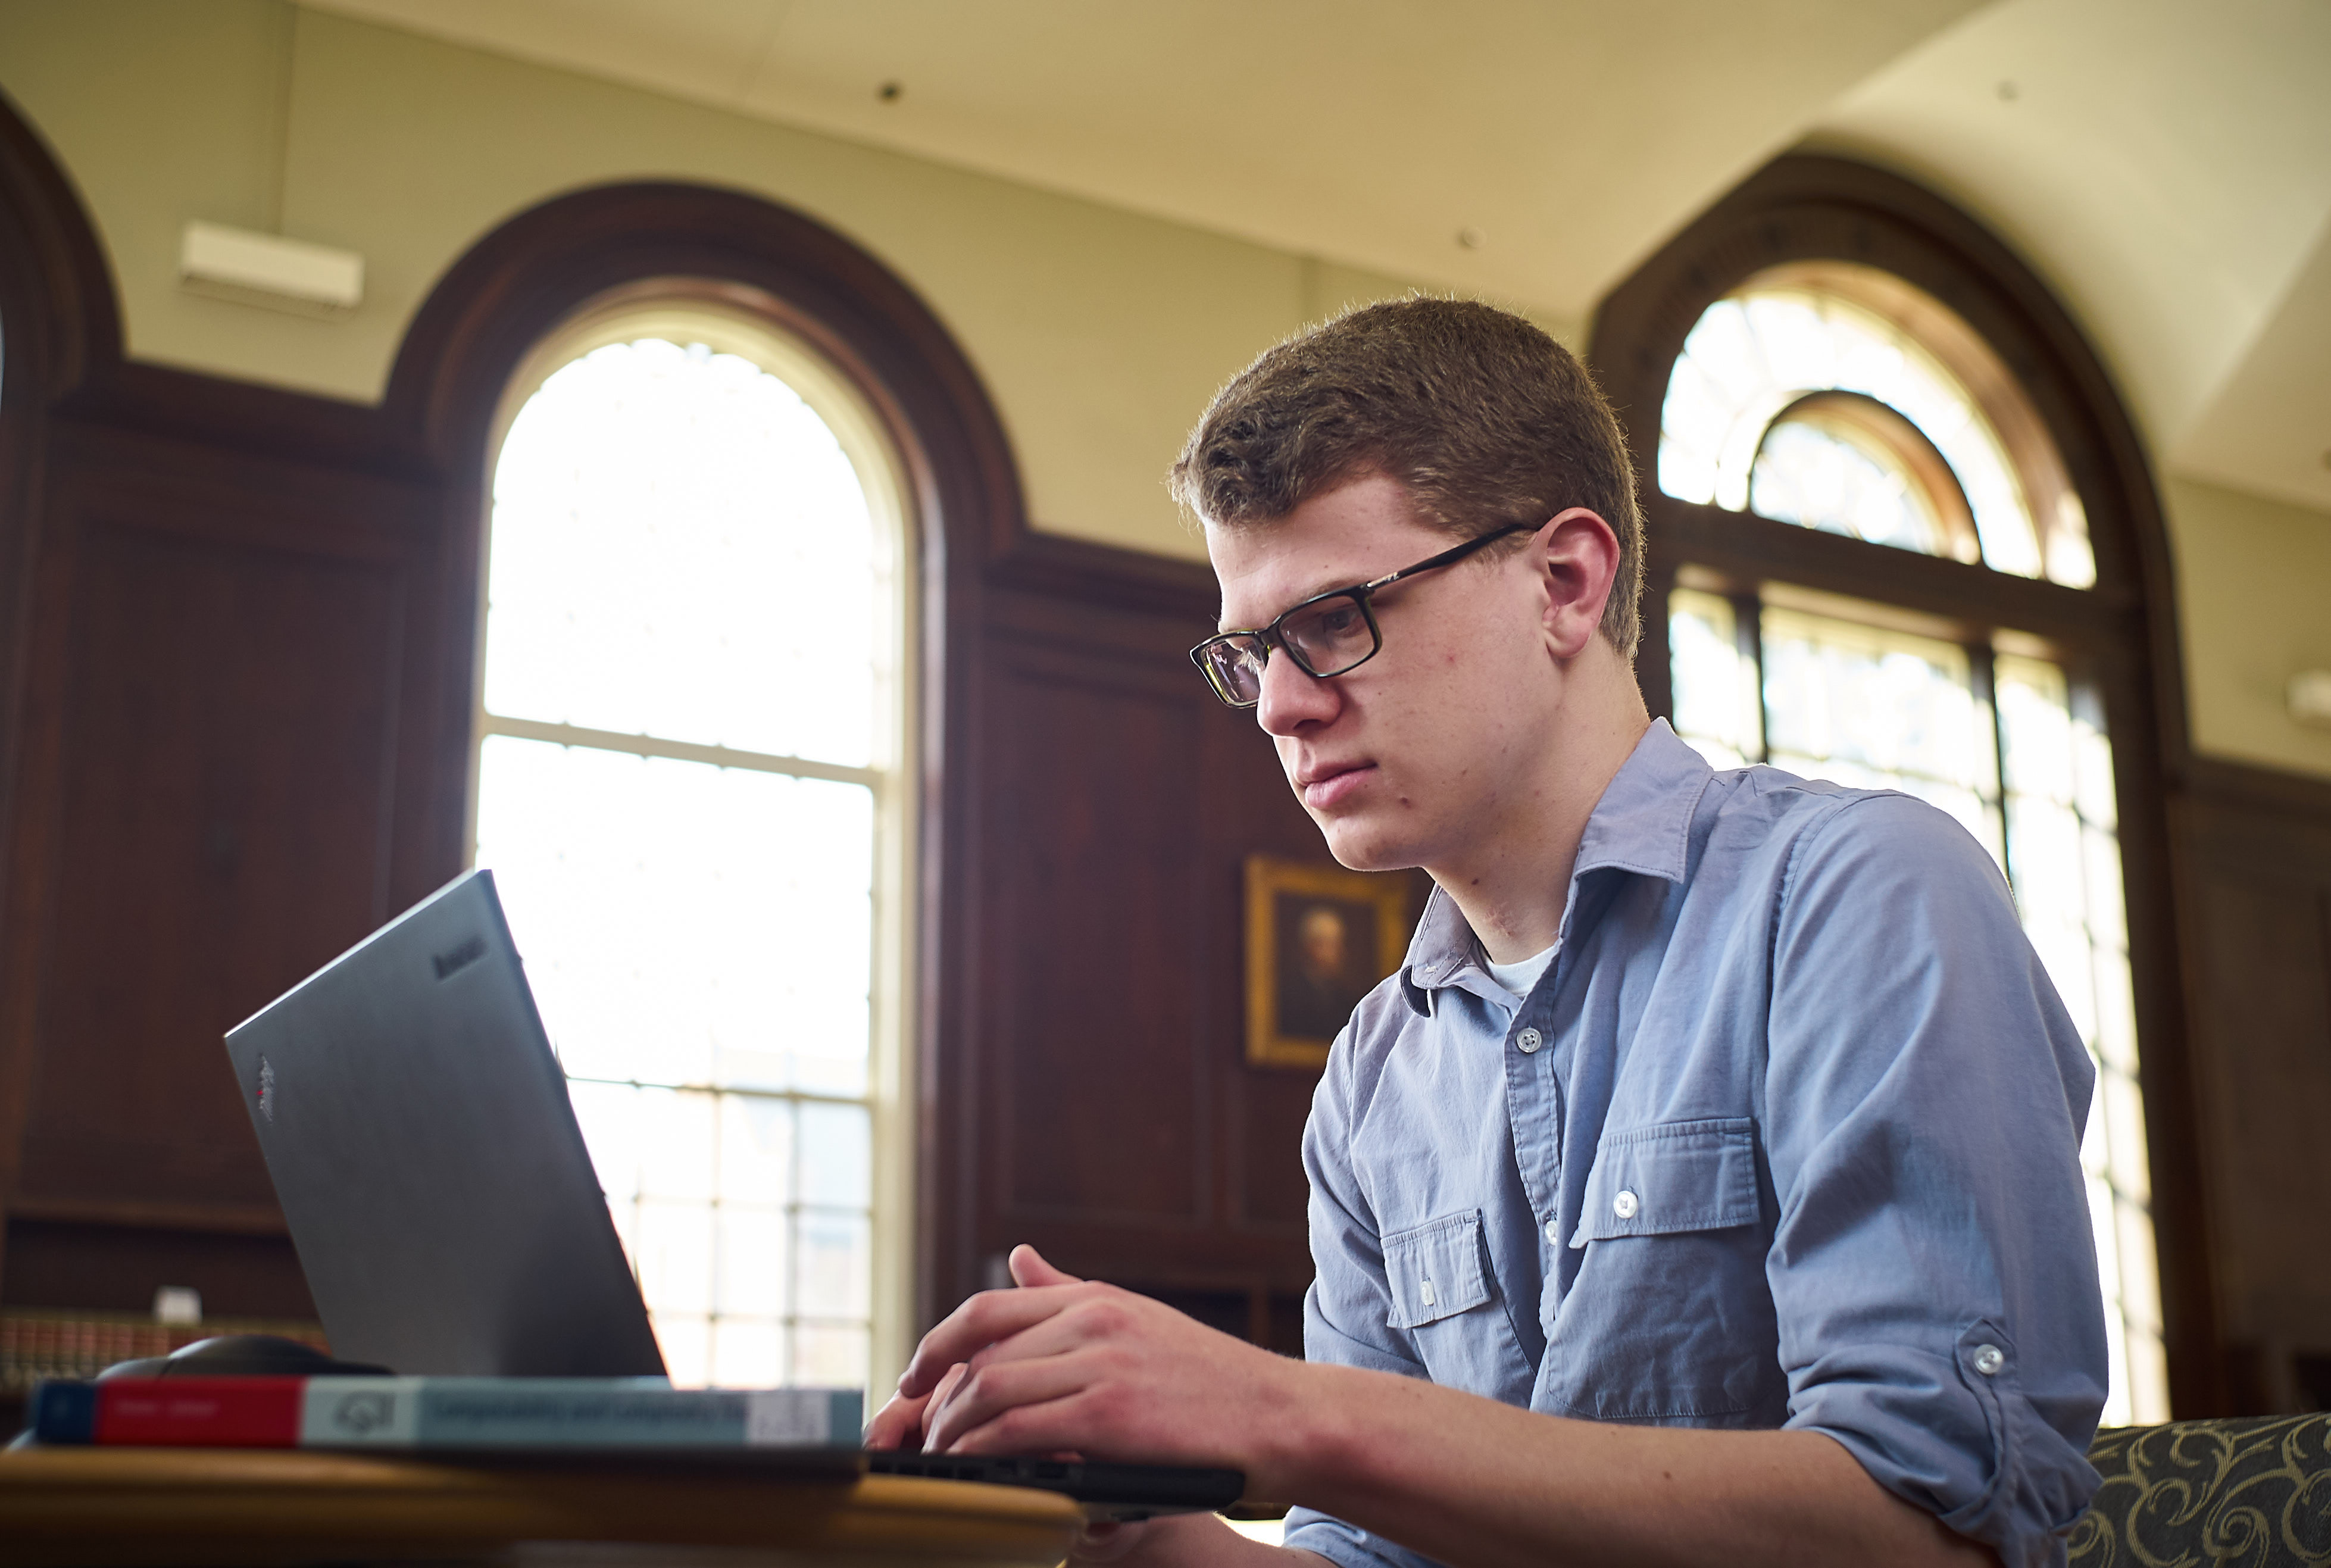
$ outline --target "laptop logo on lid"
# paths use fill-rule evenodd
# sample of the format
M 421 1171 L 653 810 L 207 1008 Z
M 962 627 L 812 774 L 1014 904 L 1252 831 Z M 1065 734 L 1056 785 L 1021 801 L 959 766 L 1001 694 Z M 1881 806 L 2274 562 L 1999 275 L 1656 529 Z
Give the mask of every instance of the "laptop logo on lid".
M 259 1060 L 258 1083 L 256 1103 L 261 1115 L 271 1124 L 274 1115 L 275 1089 L 275 1077 L 271 1065 L 262 1053 Z
M 486 954 L 486 943 L 481 936 L 472 935 L 450 950 L 433 956 L 432 961 L 437 979 L 442 981 L 481 958 Z

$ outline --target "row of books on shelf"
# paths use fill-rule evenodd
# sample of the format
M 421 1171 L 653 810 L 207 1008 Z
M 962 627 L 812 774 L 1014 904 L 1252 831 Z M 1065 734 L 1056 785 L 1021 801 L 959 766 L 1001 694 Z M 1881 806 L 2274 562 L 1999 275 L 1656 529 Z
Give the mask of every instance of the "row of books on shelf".
M 44 1381 L 34 1388 L 27 1409 L 28 1430 L 40 1444 L 438 1450 L 747 1449 L 858 1447 L 864 1400 L 858 1389 L 677 1389 L 660 1379 L 479 1378 L 319 1375 L 243 1377 L 173 1376 Z
M 225 1334 L 269 1334 L 300 1341 L 321 1350 L 328 1350 L 321 1326 L 317 1323 L 224 1318 L 195 1323 L 163 1323 L 143 1314 L 11 1308 L 0 1311 L 0 1395 L 22 1394 L 43 1378 L 89 1378 L 121 1361 L 166 1355 L 196 1340 Z

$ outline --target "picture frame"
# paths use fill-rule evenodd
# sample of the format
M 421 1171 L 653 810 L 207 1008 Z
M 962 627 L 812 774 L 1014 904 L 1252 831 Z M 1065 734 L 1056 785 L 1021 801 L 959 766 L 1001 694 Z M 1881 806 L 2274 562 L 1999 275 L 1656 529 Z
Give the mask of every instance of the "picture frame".
M 1408 946 L 1411 890 L 1407 879 L 1395 875 L 1352 871 L 1341 867 L 1252 855 L 1245 860 L 1247 1032 L 1245 1060 L 1249 1066 L 1319 1070 L 1327 1061 L 1331 1042 L 1362 996 L 1399 967 Z

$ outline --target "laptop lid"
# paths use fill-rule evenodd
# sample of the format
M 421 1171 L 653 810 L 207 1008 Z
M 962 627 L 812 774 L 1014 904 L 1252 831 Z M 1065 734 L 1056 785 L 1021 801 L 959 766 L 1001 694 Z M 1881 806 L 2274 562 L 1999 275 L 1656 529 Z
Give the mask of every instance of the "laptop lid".
M 226 1035 L 227 1050 L 334 1354 L 412 1374 L 607 1376 L 663 1374 L 664 1367 L 500 908 L 490 870 L 460 877 Z

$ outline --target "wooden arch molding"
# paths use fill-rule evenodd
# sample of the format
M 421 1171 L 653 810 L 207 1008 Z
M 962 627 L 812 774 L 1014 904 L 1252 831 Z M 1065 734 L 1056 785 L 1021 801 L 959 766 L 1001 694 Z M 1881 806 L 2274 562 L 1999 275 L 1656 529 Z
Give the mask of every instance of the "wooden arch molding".
M 38 539 L 51 409 L 82 386 L 94 367 L 119 363 L 120 334 L 112 283 L 99 239 L 62 172 L 38 134 L 5 95 L 0 95 L 0 1200 L 13 1189 L 30 1061 L 21 1044 L 31 1027 L 33 988 L 23 984 L 31 954 L 15 936 L 34 915 L 35 900 L 27 895 L 44 871 L 40 844 L 16 831 L 25 768 L 26 673 L 34 607 Z
M 81 385 L 91 367 L 119 362 L 120 337 L 111 281 L 99 240 L 61 169 L 37 134 L 0 94 L 0 822 L 5 822 L 15 760 L 17 679 L 30 598 L 33 541 L 47 409 Z M 8 845 L 0 838 L 0 874 L 5 874 Z
M 519 360 L 543 336 L 596 299 L 646 280 L 690 280 L 728 290 L 810 339 L 854 378 L 891 424 L 932 528 L 925 553 L 952 548 L 975 559 L 1010 549 L 1022 529 L 1020 493 L 1000 420 L 971 366 L 929 308 L 876 257 L 813 219 L 749 194 L 688 184 L 660 182 L 599 186 L 557 197 L 507 220 L 458 260 L 416 314 L 399 350 L 382 411 L 397 435 L 449 473 L 481 465 L 492 413 Z
M 2142 443 L 2104 367 L 2072 318 L 2032 270 L 1977 221 L 1924 187 L 1872 166 L 1826 156 L 1788 155 L 1767 166 L 1689 224 L 1603 300 L 1593 326 L 1588 358 L 1618 413 L 1642 487 L 1647 535 L 1641 683 L 1653 712 L 1672 712 L 1665 600 L 1681 565 L 1717 565 L 1743 582 L 1761 578 L 1892 603 L 1972 626 L 2023 627 L 2076 651 L 2104 692 L 2113 739 L 2172 1403 L 2180 1414 L 2212 1413 L 2224 1404 L 2222 1367 L 2173 884 L 2169 795 L 2190 766 L 2170 556 L 2162 509 Z M 1997 354 L 2036 410 L 2086 510 L 2098 572 L 2093 590 L 2073 589 L 1680 502 L 1658 491 L 1656 458 L 1665 386 L 1687 336 L 1708 306 L 1759 271 L 1800 261 L 1851 262 L 1898 276 L 1955 312 Z
M 865 394 L 902 459 L 919 578 L 925 886 L 937 885 L 945 841 L 940 770 L 961 660 L 949 657 L 949 638 L 972 621 L 983 566 L 1009 554 L 1026 535 L 1021 491 L 1004 428 L 975 370 L 930 309 L 875 256 L 815 220 L 750 194 L 689 184 L 656 181 L 595 187 L 556 197 L 505 221 L 456 261 L 418 311 L 400 347 L 381 413 L 395 443 L 442 486 L 443 645 L 465 651 L 448 664 L 440 755 L 467 757 L 471 658 L 489 481 L 487 448 L 495 412 L 523 358 L 563 321 L 623 290 L 657 282 L 722 297 L 776 321 L 817 347 Z M 459 799 L 449 793 L 438 815 L 441 855 L 458 856 Z M 466 789 L 466 775 L 446 772 L 441 790 Z

